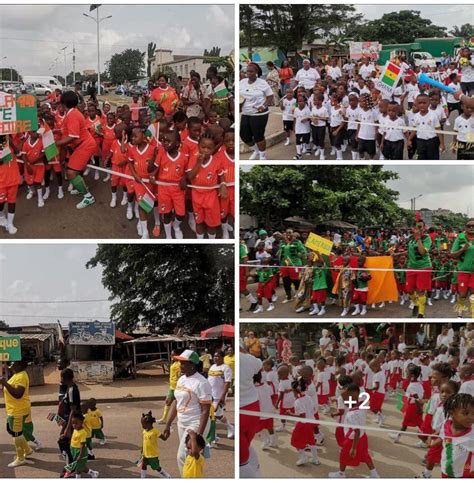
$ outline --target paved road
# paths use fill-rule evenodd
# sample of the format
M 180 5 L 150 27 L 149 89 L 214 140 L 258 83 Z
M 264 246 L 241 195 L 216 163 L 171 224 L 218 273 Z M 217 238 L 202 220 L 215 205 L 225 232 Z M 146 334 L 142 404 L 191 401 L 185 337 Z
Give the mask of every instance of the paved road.
M 117 478 L 140 478 L 140 469 L 133 463 L 139 459 L 142 433 L 140 422 L 141 414 L 152 410 L 154 415 L 161 416 L 163 403 L 144 402 L 101 405 L 105 423 L 105 432 L 109 442 L 104 446 L 96 445 L 94 449 L 97 459 L 89 464 L 91 468 L 100 472 L 100 477 Z M 57 478 L 64 463 L 57 450 L 56 444 L 58 433 L 56 424 L 51 422 L 45 416 L 55 408 L 51 407 L 33 407 L 33 416 L 35 427 L 35 433 L 45 446 L 40 452 L 34 453 L 28 465 L 13 469 L 6 466 L 15 457 L 11 439 L 5 431 L 4 411 L 0 419 L 0 477 L 15 478 Z M 211 450 L 211 458 L 205 462 L 205 477 L 230 478 L 234 476 L 234 441 L 226 439 L 226 429 L 219 424 L 218 435 L 221 439 L 217 449 Z M 179 477 L 176 459 L 178 443 L 176 426 L 171 436 L 166 442 L 160 440 L 160 460 L 164 468 L 174 477 Z M 229 400 L 226 415 L 234 422 L 234 400 Z M 156 477 L 150 469 L 147 476 Z
M 321 430 L 325 436 L 324 444 L 318 448 L 318 457 L 321 462 L 320 466 L 308 464 L 299 467 L 295 465 L 297 458 L 296 450 L 290 444 L 291 433 L 293 426 L 288 424 L 289 431 L 282 433 L 277 433 L 279 448 L 262 451 L 260 441 L 256 437 L 253 442 L 253 446 L 258 453 L 262 477 L 269 478 L 327 478 L 329 472 L 338 471 L 339 451 L 334 434 L 334 428 L 321 426 Z M 412 478 L 420 474 L 423 469 L 422 462 L 426 450 L 414 448 L 414 444 L 419 440 L 414 436 L 406 436 L 401 438 L 401 443 L 395 444 L 388 438 L 388 433 L 373 432 L 368 431 L 369 450 L 379 475 L 386 478 Z M 388 416 L 385 422 L 386 428 L 399 428 L 402 419 L 400 413 L 395 408 L 395 398 L 386 399 L 382 411 Z M 367 466 L 363 464 L 356 468 L 347 468 L 346 473 L 347 477 L 357 478 L 368 477 L 369 472 Z M 439 467 L 435 467 L 432 477 L 439 478 L 440 474 Z M 377 426 L 372 422 L 372 415 L 368 415 L 367 420 L 369 426 Z M 329 420 L 329 417 L 320 414 L 321 420 Z
M 269 306 L 264 300 L 264 312 L 256 314 L 247 311 L 248 305 L 247 299 L 241 299 L 241 305 L 243 309 L 239 315 L 243 318 L 310 318 L 308 312 L 296 313 L 294 307 L 294 303 L 283 304 L 282 301 L 285 300 L 285 294 L 283 288 L 279 287 L 276 292 L 278 299 L 275 305 L 275 310 L 269 312 L 265 309 Z M 377 303 L 375 310 L 369 307 L 365 318 L 406 318 L 411 317 L 411 310 L 408 309 L 408 303 L 402 306 L 397 302 L 393 302 L 392 304 L 386 303 L 384 308 L 379 308 Z M 454 318 L 456 315 L 453 310 L 453 306 L 449 301 L 442 299 L 437 301 L 433 301 L 433 306 L 427 306 L 426 311 L 426 317 L 433 318 Z M 311 319 L 332 318 L 339 317 L 342 310 L 338 305 L 328 305 L 326 314 L 322 317 L 316 316 L 311 317 Z M 255 294 L 258 285 L 252 284 L 248 286 L 250 291 Z

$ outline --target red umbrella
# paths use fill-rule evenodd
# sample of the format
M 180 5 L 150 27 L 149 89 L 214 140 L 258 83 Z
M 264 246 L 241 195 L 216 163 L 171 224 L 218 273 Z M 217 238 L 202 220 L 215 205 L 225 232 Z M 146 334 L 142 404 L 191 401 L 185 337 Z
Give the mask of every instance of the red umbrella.
M 206 338 L 218 338 L 223 337 L 234 338 L 235 333 L 234 326 L 229 324 L 223 324 L 201 331 L 200 336 Z

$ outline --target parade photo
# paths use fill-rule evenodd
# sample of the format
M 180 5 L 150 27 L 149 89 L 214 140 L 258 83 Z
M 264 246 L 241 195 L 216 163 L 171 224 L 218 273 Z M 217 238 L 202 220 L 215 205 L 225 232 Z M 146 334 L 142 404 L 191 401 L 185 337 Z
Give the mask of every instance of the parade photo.
M 234 248 L 230 245 L 163 245 L 21 244 L 0 246 L 0 478 L 234 478 L 234 390 L 235 372 L 234 339 Z M 36 262 L 34 271 L 26 254 Z M 45 284 L 45 272 L 50 276 Z
M 239 94 L 240 116 L 240 159 L 254 161 L 277 160 L 457 160 L 474 160 L 474 101 L 474 11 L 471 4 L 366 5 L 365 4 L 268 4 L 240 5 Z
M 474 168 L 470 166 L 414 165 L 366 166 L 322 165 L 241 166 L 240 177 L 240 212 L 239 285 L 241 318 L 334 318 L 338 317 L 391 318 L 474 318 L 474 245 L 473 190 Z
M 473 478 L 472 457 L 474 449 L 474 323 L 392 323 L 386 322 L 354 323 L 243 323 L 240 327 L 240 410 L 240 477 L 246 478 Z
M 234 5 L 95 5 L 1 5 L 2 38 L 0 45 L 0 238 L 78 239 L 133 238 L 199 239 L 234 238 Z

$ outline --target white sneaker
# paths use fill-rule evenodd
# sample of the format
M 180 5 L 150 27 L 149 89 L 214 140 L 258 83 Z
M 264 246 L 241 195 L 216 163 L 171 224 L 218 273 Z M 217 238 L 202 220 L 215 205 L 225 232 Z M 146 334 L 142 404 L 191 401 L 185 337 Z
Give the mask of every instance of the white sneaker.
M 297 466 L 301 466 L 307 463 L 308 463 L 309 459 L 305 456 L 306 457 L 301 457 L 301 458 L 297 460 L 296 465 Z
M 11 235 L 15 235 L 18 231 L 18 230 L 14 225 L 10 224 L 11 225 L 7 225 L 6 229 L 9 234 Z
M 96 181 L 100 179 L 100 174 L 98 170 L 95 170 L 94 179 Z
M 331 478 L 346 478 L 346 477 L 345 473 L 341 473 L 340 471 L 335 471 L 337 472 L 332 472 L 328 473 L 328 477 Z
M 133 209 L 130 207 L 128 207 L 127 210 L 126 217 L 128 220 L 132 220 L 133 218 Z
M 149 238 L 149 233 L 147 229 L 146 231 L 142 233 L 141 238 L 142 239 L 149 239 L 150 237 Z
M 47 200 L 50 196 L 50 188 L 48 187 L 44 189 L 46 190 L 45 191 L 43 195 L 43 200 Z
M 264 312 L 263 306 L 259 305 L 255 311 L 252 312 L 255 314 Z
M 400 441 L 401 436 L 400 433 L 389 433 L 388 435 L 390 439 L 392 439 L 394 443 L 399 443 Z
M 282 304 L 286 304 L 292 302 L 292 299 L 290 299 L 284 298 L 286 299 L 282 301 Z
M 361 312 L 360 307 L 356 307 L 352 314 L 352 316 L 356 316 L 360 314 Z
M 227 435 L 227 439 L 231 439 L 230 440 L 234 439 L 235 433 L 234 435 L 234 430 L 232 429 L 233 430 L 228 430 Z
M 335 155 L 336 153 L 336 149 L 337 148 L 333 147 L 332 146 L 330 155 Z
M 70 194 L 74 196 L 79 194 L 79 191 L 75 189 L 72 189 L 70 192 Z
M 137 204 L 135 204 L 133 209 L 135 218 L 139 220 L 139 209 Z
M 29 189 L 27 193 L 26 198 L 28 200 L 32 199 L 34 195 L 34 192 L 33 191 Z
M 92 479 L 93 478 L 97 478 L 99 477 L 99 473 L 98 471 L 90 470 L 89 473 Z
M 251 155 L 250 154 L 249 160 L 257 160 L 259 158 L 260 154 L 259 150 L 255 149 Z
M 136 227 L 137 229 L 137 234 L 140 236 L 142 236 L 142 227 L 140 221 L 140 219 L 137 223 Z
M 81 202 L 76 205 L 77 210 L 78 209 L 82 209 L 87 207 L 95 203 L 95 198 L 91 195 L 87 196 L 85 196 Z
M 5 228 L 7 226 L 8 222 L 7 223 L 7 219 L 2 213 L 2 216 L 0 216 L 0 227 L 4 227 Z
M 267 311 L 273 311 L 275 308 L 274 304 L 270 303 L 267 309 Z
M 38 208 L 40 208 L 44 207 L 44 200 L 39 198 L 38 199 Z
M 318 159 L 322 160 L 325 160 L 325 156 L 324 151 L 320 151 L 320 158 Z
M 40 451 L 43 447 L 43 445 L 41 441 L 37 440 L 37 442 L 36 442 L 34 450 L 36 451 Z
M 366 306 L 364 306 L 361 311 L 360 314 L 361 315 L 365 315 L 367 314 L 367 310 Z
M 127 205 L 128 201 L 127 193 L 126 195 L 125 193 L 121 201 L 121 206 L 123 206 Z
M 313 457 L 310 459 L 310 463 L 314 465 L 319 465 L 321 464 L 318 458 L 314 457 Z
M 456 301 L 456 295 L 454 295 L 456 294 L 452 295 L 450 302 L 452 304 L 454 304 Z
M 297 313 L 301 313 L 305 311 L 305 308 L 302 306 L 298 308 L 294 311 Z
M 418 441 L 414 446 L 417 448 L 421 448 L 424 449 L 428 447 L 425 442 L 424 442 L 422 440 Z
M 104 183 L 108 182 L 111 178 L 110 174 L 107 174 L 107 175 L 103 180 Z
M 410 309 L 408 310 L 413 310 L 413 309 L 415 306 L 416 305 L 412 302 L 410 303 L 408 308 Z
M 347 308 L 345 308 L 341 314 L 340 316 L 343 317 L 347 316 L 348 312 L 349 314 L 349 309 Z
M 290 138 L 287 138 L 284 144 L 284 146 L 287 146 L 291 144 Z
M 117 201 L 115 197 L 111 199 L 110 206 L 111 208 L 115 208 L 116 206 Z
M 428 306 L 432 306 L 433 305 L 432 300 L 431 298 L 428 298 L 427 303 Z
M 277 301 L 278 299 L 278 297 L 276 293 L 274 293 L 271 298 L 271 302 L 273 302 L 273 303 Z
M 403 306 L 405 302 L 405 299 L 403 295 L 401 295 L 400 300 L 400 305 Z
M 424 471 L 417 476 L 414 478 L 423 479 L 429 479 L 431 478 L 431 474 L 430 476 L 426 475 Z
M 383 302 L 379 304 L 378 308 L 384 308 L 385 306 L 385 302 Z
M 318 317 L 326 314 L 326 310 L 325 307 L 322 307 L 317 315 L 318 315 Z
M 64 198 L 64 194 L 63 189 L 62 187 L 59 187 L 58 190 L 57 198 L 59 199 L 63 199 Z
M 71 192 L 73 190 L 73 186 L 70 182 L 68 185 L 67 191 L 68 189 L 68 192 Z
M 320 308 L 316 307 L 312 309 L 309 313 L 310 316 L 318 315 L 319 313 L 319 309 Z
M 265 160 L 269 159 L 267 157 L 266 151 L 265 153 L 260 152 L 259 155 L 259 160 Z
M 278 432 L 284 432 L 286 429 L 285 425 L 281 425 L 281 424 L 275 428 L 275 431 Z
M 314 156 L 319 156 L 320 152 L 320 149 L 319 148 L 315 148 L 313 152 Z
M 178 239 L 183 239 L 184 237 L 183 233 L 180 228 L 176 229 L 176 227 L 174 230 L 175 234 L 175 238 Z
M 15 460 L 7 465 L 8 467 L 12 468 L 17 467 L 23 465 L 27 463 L 25 459 L 14 458 L 16 459 Z
M 90 172 L 90 168 L 86 168 L 86 169 L 83 174 L 85 176 L 87 176 Z
M 270 448 L 271 447 L 270 445 L 270 441 L 268 440 L 264 442 L 263 442 L 262 446 L 262 450 L 266 450 Z
M 100 446 L 101 445 L 102 446 L 106 444 L 107 442 L 106 438 L 102 439 L 99 441 Z

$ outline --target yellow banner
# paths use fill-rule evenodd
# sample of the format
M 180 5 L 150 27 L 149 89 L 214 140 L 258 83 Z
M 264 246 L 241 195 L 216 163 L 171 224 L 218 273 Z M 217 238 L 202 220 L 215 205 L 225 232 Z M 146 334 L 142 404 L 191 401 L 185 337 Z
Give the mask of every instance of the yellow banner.
M 309 249 L 313 251 L 318 252 L 322 255 L 327 255 L 328 257 L 331 253 L 333 245 L 333 242 L 315 234 L 311 232 L 308 237 L 306 241 L 305 246 Z

